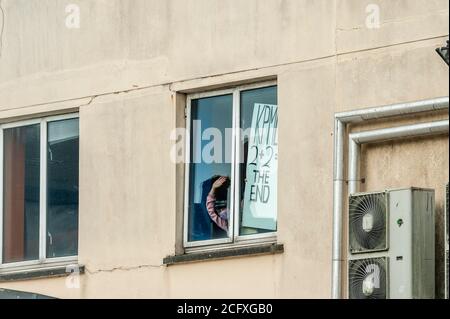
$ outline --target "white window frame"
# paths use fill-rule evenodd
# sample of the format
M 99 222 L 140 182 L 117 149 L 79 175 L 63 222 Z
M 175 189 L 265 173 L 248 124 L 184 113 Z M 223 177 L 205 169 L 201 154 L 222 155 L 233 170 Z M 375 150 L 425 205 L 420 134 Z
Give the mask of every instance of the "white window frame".
M 249 246 L 262 243 L 271 242 L 276 242 L 277 238 L 277 231 L 259 234 L 247 235 L 239 235 L 239 218 L 240 206 L 238 198 L 240 191 L 240 169 L 239 160 L 241 157 L 241 146 L 236 142 L 241 141 L 240 119 L 241 101 L 241 93 L 245 91 L 270 87 L 277 86 L 277 80 L 252 84 L 237 86 L 230 89 L 211 91 L 207 92 L 190 94 L 187 96 L 186 109 L 186 132 L 185 155 L 185 185 L 184 202 L 183 235 L 183 243 L 186 253 L 214 249 L 224 249 L 239 246 Z M 228 238 L 216 239 L 192 242 L 188 242 L 188 238 L 190 179 L 190 159 L 191 151 L 190 147 L 191 135 L 191 105 L 193 100 L 224 95 L 233 95 L 232 116 L 232 124 L 233 128 L 231 173 L 233 180 L 230 191 L 233 205 L 230 209 L 230 229 L 228 233 Z
M 47 209 L 47 133 L 48 123 L 58 121 L 79 118 L 79 113 L 69 113 L 71 114 L 58 115 L 3 124 L 0 124 L 0 273 L 8 272 L 12 270 L 17 271 L 23 271 L 42 268 L 61 266 L 77 263 L 78 255 L 65 257 L 47 258 L 46 255 Z M 28 126 L 40 124 L 40 214 L 39 219 L 40 223 L 39 230 L 39 259 L 12 263 L 3 263 L 3 200 L 4 194 L 3 189 L 4 153 L 3 142 L 5 129 L 15 128 Z

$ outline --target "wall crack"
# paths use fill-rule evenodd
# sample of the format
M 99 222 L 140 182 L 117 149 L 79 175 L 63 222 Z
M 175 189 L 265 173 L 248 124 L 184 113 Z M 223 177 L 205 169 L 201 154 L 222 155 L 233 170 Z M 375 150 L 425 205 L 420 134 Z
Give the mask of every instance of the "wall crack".
M 78 106 L 78 108 L 91 105 L 93 102 L 98 96 L 99 95 L 94 95 L 96 96 L 92 96 L 90 100 L 88 100 L 90 101 L 86 103 Z
M 111 273 L 117 271 L 129 271 L 142 269 L 149 268 L 158 268 L 165 267 L 165 265 L 164 265 L 142 264 L 144 265 L 131 266 L 127 267 L 116 267 L 108 269 L 104 269 L 90 270 L 86 267 L 85 268 L 85 272 L 91 275 L 94 275 L 100 273 Z

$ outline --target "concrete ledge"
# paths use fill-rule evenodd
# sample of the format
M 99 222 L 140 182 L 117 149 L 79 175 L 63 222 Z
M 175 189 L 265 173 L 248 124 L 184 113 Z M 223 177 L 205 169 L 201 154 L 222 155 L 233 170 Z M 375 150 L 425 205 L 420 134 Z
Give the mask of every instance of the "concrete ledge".
M 215 251 L 201 252 L 192 253 L 167 257 L 163 259 L 163 264 L 168 266 L 177 264 L 188 263 L 203 261 L 215 260 L 232 258 L 262 255 L 279 254 L 284 252 L 284 244 L 260 244 L 262 245 L 247 247 L 239 247 L 227 249 L 219 249 Z
M 57 266 L 59 267 L 46 268 L 20 271 L 7 273 L 4 274 L 0 273 L 0 283 L 3 282 L 20 281 L 34 279 L 47 278 L 67 276 L 72 273 L 66 271 L 66 266 Z M 83 274 L 85 270 L 84 266 L 78 266 L 79 272 L 81 274 Z

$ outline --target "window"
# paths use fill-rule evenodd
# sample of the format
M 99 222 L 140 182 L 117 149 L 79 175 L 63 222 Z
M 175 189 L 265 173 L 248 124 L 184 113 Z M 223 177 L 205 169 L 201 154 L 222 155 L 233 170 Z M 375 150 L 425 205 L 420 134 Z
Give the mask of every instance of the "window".
M 186 179 L 184 230 L 184 246 L 188 248 L 208 245 L 245 243 L 249 241 L 274 240 L 277 229 L 277 208 L 278 126 L 277 87 L 274 82 L 265 84 L 241 87 L 229 90 L 188 96 L 187 110 Z
M 0 125 L 0 194 L 0 268 L 31 265 L 46 262 L 57 262 L 70 261 L 77 257 L 78 249 L 78 182 L 79 160 L 79 121 L 76 115 L 66 115 L 9 124 Z

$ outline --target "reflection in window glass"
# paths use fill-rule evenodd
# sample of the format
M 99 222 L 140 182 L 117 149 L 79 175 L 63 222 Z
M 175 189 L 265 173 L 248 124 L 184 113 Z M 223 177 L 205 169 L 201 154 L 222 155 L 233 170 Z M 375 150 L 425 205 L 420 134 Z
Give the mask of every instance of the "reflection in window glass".
M 241 92 L 241 115 L 240 124 L 243 131 L 242 137 L 241 150 L 243 161 L 239 168 L 240 174 L 240 235 L 249 235 L 268 232 L 275 232 L 277 228 L 277 180 L 278 158 L 278 118 L 277 95 L 277 86 L 246 91 Z
M 4 164 L 3 197 L 3 263 L 9 263 L 39 259 L 39 216 L 40 194 L 40 125 L 33 125 L 4 130 L 3 143 Z
M 193 100 L 191 104 L 191 144 L 189 202 L 188 238 L 189 242 L 223 238 L 227 237 L 231 203 L 230 185 L 231 181 L 231 153 L 226 146 L 230 144 L 232 123 L 232 95 L 224 95 L 215 97 Z
M 70 256 L 77 256 L 78 244 L 78 202 L 79 154 L 79 119 L 70 119 L 48 123 L 47 160 L 47 258 Z

